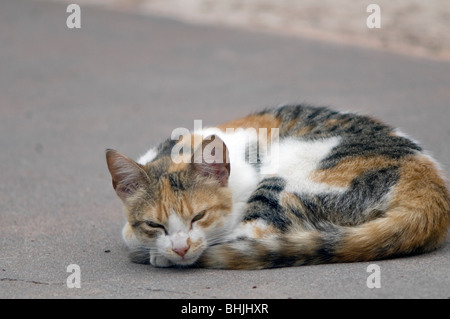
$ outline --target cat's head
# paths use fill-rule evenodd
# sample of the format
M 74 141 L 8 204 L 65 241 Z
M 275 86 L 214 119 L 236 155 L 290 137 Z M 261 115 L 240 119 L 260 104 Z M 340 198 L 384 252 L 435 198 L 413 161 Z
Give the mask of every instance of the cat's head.
M 149 163 L 142 165 L 136 162 L 114 150 L 106 150 L 106 157 L 108 168 L 111 174 L 113 187 L 124 205 L 128 221 L 132 231 L 142 246 L 150 249 L 151 254 L 168 259 L 172 264 L 181 265 L 191 265 L 199 258 L 206 247 L 225 235 L 227 218 L 231 214 L 232 206 L 232 200 L 231 191 L 228 186 L 228 179 L 230 172 L 230 165 L 225 144 L 217 136 L 202 140 L 201 145 L 191 146 L 196 150 L 190 154 L 190 161 L 174 161 L 173 157 L 169 155 L 158 156 Z

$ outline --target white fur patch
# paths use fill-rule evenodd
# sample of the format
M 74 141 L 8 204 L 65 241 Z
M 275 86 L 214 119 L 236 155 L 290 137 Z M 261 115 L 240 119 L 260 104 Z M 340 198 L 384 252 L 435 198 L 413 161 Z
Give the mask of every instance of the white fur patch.
M 170 247 L 174 249 L 183 247 L 187 246 L 187 242 L 190 237 L 190 228 L 181 218 L 176 212 L 172 210 L 171 214 L 169 215 L 168 224 L 168 234 L 166 242 L 166 247 L 163 247 L 166 249 Z
M 343 192 L 346 188 L 331 186 L 327 184 L 314 182 L 310 177 L 313 172 L 317 169 L 320 162 L 328 156 L 332 149 L 340 144 L 340 136 L 330 138 L 312 141 L 304 141 L 294 138 L 285 139 L 281 141 L 278 148 L 279 152 L 279 159 L 278 168 L 275 174 L 287 180 L 286 191 L 291 192 L 315 194 L 321 193 L 338 192 Z
M 179 232 L 183 232 L 188 233 L 189 229 L 188 225 L 185 224 L 181 218 L 176 212 L 172 210 L 169 216 L 168 221 L 168 231 L 169 235 L 174 234 Z
M 231 170 L 228 182 L 233 194 L 234 212 L 241 211 L 250 196 L 260 181 L 260 176 L 252 166 L 245 161 L 245 147 L 250 140 L 256 136 L 247 130 L 238 130 L 226 133 L 216 128 L 207 128 L 202 130 L 201 134 L 206 137 L 214 134 L 223 140 L 228 150 L 231 167 Z M 240 216 L 233 215 L 235 216 L 237 222 Z
M 127 221 L 122 230 L 122 237 L 124 241 L 128 248 L 132 249 L 137 247 L 141 246 L 141 244 L 135 235 L 129 223 Z
M 266 230 L 268 226 L 266 222 L 267 221 L 265 221 L 261 219 L 256 219 L 256 220 L 243 223 L 240 224 L 233 233 L 229 235 L 227 239 L 230 240 L 234 240 L 241 237 L 250 238 L 257 238 L 258 232 Z
M 154 148 L 152 148 L 146 153 L 138 159 L 137 163 L 144 165 L 150 162 L 155 158 L 156 158 L 157 154 L 158 154 L 157 149 L 155 146 Z

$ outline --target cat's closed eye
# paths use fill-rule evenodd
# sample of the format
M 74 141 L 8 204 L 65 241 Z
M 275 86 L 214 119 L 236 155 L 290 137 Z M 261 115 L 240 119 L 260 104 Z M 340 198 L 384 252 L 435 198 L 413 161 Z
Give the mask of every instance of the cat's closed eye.
M 206 215 L 207 211 L 208 210 L 203 210 L 195 216 L 194 217 L 191 222 L 193 223 L 201 219 Z
M 158 228 L 162 229 L 167 235 L 167 231 L 165 227 L 161 224 L 156 223 L 152 221 L 146 221 L 145 224 L 152 228 Z

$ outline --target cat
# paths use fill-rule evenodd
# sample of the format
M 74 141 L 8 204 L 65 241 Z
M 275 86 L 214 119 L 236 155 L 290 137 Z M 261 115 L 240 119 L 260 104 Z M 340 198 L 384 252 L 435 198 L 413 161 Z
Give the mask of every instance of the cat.
M 234 121 L 168 139 L 135 161 L 114 150 L 108 149 L 106 155 L 107 164 L 112 177 L 112 184 L 125 209 L 127 220 L 122 232 L 123 239 L 130 249 L 130 257 L 133 262 L 149 263 L 156 267 L 187 266 L 228 269 L 259 269 L 327 263 L 371 261 L 432 251 L 445 242 L 450 216 L 450 199 L 440 166 L 419 144 L 401 132 L 371 117 L 307 105 L 286 105 L 267 109 Z

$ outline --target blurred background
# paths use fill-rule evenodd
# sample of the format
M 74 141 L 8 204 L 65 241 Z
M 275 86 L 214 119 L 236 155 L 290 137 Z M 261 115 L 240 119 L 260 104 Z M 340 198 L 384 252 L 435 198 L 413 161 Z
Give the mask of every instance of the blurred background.
M 450 60 L 450 1 L 444 0 L 339 0 L 217 0 L 78 0 L 78 4 L 94 4 L 122 10 L 130 10 L 144 14 L 163 15 L 201 24 L 219 24 L 260 30 L 358 45 L 426 57 Z M 373 2 L 381 7 L 381 29 L 369 29 L 366 25 L 366 20 L 370 13 L 366 13 L 366 7 Z

